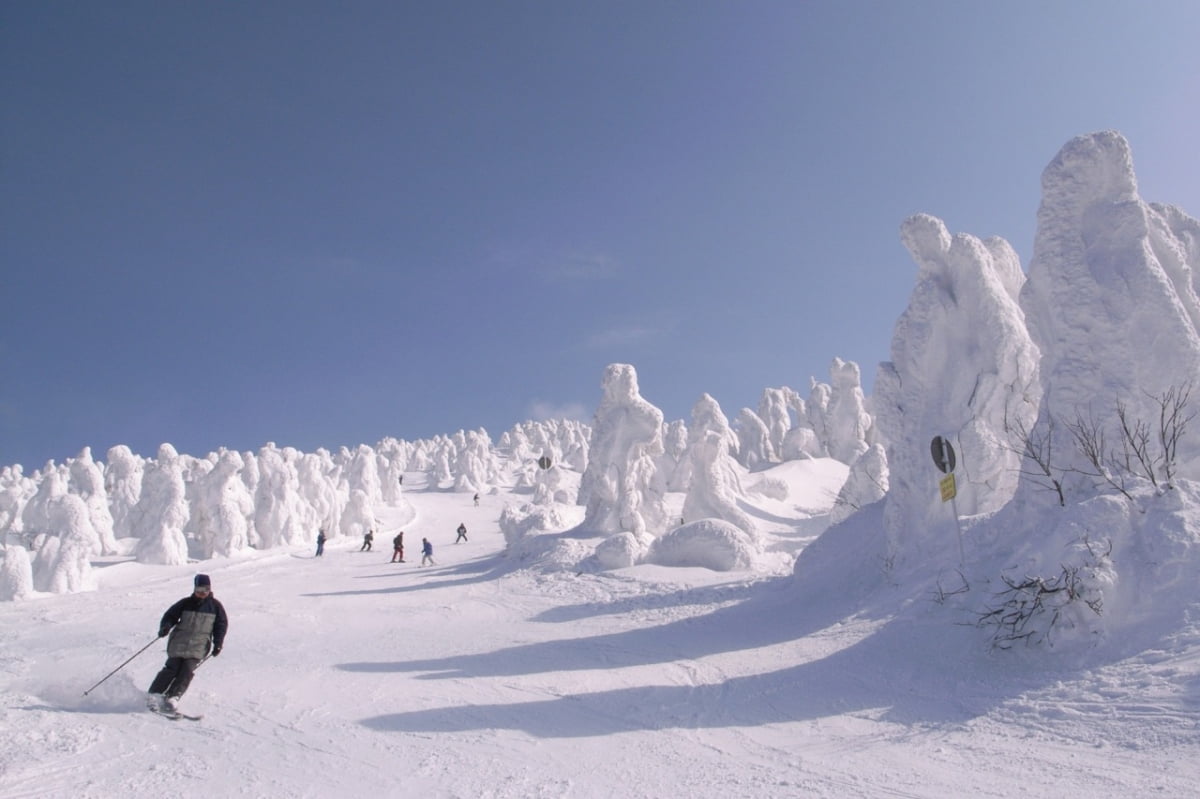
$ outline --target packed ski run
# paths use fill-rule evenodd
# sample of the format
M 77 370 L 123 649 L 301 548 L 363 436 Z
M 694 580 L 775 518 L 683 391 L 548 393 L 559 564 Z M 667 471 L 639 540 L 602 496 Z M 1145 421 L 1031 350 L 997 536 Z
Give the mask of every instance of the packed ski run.
M 834 460 L 818 460 L 764 471 L 758 478 L 786 481 L 791 500 L 744 505 L 763 526 L 777 564 L 762 573 L 640 565 L 602 574 L 525 567 L 507 548 L 495 518 L 518 496 L 498 491 L 474 506 L 470 495 L 425 489 L 418 473 L 405 476 L 411 509 L 380 508 L 378 539 L 398 530 L 434 541 L 438 566 L 392 563 L 388 550 L 361 551 L 361 540 L 339 539 L 318 559 L 312 546 L 165 568 L 113 557 L 99 571 L 99 591 L 0 605 L 4 660 L 0 797 L 143 797 L 196 793 L 217 796 L 301 797 L 375 795 L 472 796 L 972 796 L 1051 795 L 1071 790 L 1090 796 L 1188 796 L 1197 778 L 1195 675 L 1200 672 L 1200 641 L 1193 627 L 1152 651 L 1081 669 L 1073 658 L 989 651 L 971 627 L 951 624 L 932 600 L 912 619 L 888 615 L 886 596 L 844 617 L 855 591 L 805 593 L 790 579 L 789 556 L 812 539 L 846 469 Z M 166 725 L 145 711 L 144 694 L 166 654 L 162 645 L 140 656 L 86 698 L 82 690 L 154 636 L 163 610 L 188 591 L 201 564 L 230 616 L 225 652 L 201 666 L 180 706 L 204 721 Z M 460 523 L 471 531 L 469 542 L 454 543 Z

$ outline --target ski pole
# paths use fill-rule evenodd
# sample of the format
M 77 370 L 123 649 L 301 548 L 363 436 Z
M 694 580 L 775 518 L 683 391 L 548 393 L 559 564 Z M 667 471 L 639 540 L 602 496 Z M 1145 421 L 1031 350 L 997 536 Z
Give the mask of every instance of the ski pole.
M 139 650 L 93 686 L 83 692 L 83 695 L 86 696 L 97 687 L 123 668 L 135 658 L 159 640 L 157 636 L 155 639 Z

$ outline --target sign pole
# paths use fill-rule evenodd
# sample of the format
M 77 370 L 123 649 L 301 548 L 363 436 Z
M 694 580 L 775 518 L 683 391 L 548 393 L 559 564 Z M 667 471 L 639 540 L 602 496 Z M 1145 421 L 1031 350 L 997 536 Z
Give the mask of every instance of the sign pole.
M 956 523 L 959 554 L 959 563 L 960 567 L 964 566 L 965 562 L 962 527 L 960 518 L 957 510 L 956 497 L 952 497 L 951 502 L 952 510 Z
M 931 453 L 936 467 L 947 476 L 940 481 L 941 498 L 943 502 L 950 501 L 956 525 L 960 568 L 965 564 L 965 559 L 961 521 L 957 510 L 956 497 L 957 492 L 954 471 L 956 463 L 956 457 L 953 448 L 948 440 L 941 436 L 935 436 L 931 443 Z

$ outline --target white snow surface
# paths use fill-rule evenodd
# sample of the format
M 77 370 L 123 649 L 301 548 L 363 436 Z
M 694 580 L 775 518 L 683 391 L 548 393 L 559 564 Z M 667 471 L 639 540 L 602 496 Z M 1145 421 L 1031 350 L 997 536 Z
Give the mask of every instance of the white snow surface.
M 1193 611 L 1184 625 L 1151 622 L 1140 649 L 1102 655 L 989 649 L 973 627 L 948 623 L 948 610 L 931 599 L 907 600 L 894 589 L 862 590 L 881 581 L 881 570 L 859 560 L 860 583 L 789 577 L 792 555 L 817 535 L 846 465 L 821 459 L 783 464 L 759 477 L 787 483 L 787 499 L 748 506 L 769 546 L 756 572 L 642 565 L 602 574 L 533 568 L 508 555 L 497 521 L 504 507 L 520 500 L 503 489 L 483 496 L 477 508 L 466 494 L 425 489 L 423 473 L 406 473 L 404 506 L 376 506 L 382 543 L 402 524 L 411 542 L 427 535 L 436 545 L 437 567 L 389 563 L 390 547 L 359 553 L 360 541 L 335 537 L 319 560 L 307 545 L 171 567 L 124 558 L 99 558 L 99 591 L 0 603 L 0 797 L 155 797 L 181 795 L 276 797 L 424 796 L 429 797 L 1055 796 L 1193 796 L 1200 774 L 1200 640 Z M 205 716 L 200 722 L 166 720 L 143 710 L 143 692 L 166 656 L 159 642 L 85 697 L 83 692 L 153 638 L 163 610 L 190 590 L 192 574 L 204 570 L 231 618 L 224 652 L 201 666 L 181 708 Z M 819 547 L 840 562 L 860 559 L 862 526 L 842 525 Z M 471 530 L 469 543 L 452 544 L 460 521 Z M 879 524 L 878 503 L 855 516 Z

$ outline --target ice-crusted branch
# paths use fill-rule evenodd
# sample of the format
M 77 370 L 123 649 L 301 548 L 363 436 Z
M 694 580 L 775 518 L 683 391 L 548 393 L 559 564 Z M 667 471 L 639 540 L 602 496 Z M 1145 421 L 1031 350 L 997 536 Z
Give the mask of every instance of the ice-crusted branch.
M 1178 444 L 1185 432 L 1188 424 L 1195 416 L 1195 411 L 1187 410 L 1192 386 L 1190 381 L 1179 387 L 1172 387 L 1157 398 L 1160 405 L 1159 428 L 1159 441 L 1162 452 L 1164 473 L 1168 487 L 1172 487 L 1176 469 Z
M 1130 419 L 1127 402 L 1117 401 L 1117 417 L 1120 423 L 1122 439 L 1122 454 L 1124 466 L 1129 472 L 1139 474 L 1147 479 L 1153 484 L 1157 485 L 1155 470 L 1155 459 L 1150 453 L 1150 438 L 1149 427 L 1142 419 Z
M 1021 468 L 1020 473 L 1031 478 L 1033 483 L 1047 490 L 1056 491 L 1060 506 L 1066 506 L 1061 474 L 1062 470 L 1053 465 L 1053 442 L 1054 418 L 1049 416 L 1044 430 L 1037 427 L 1030 429 L 1021 420 L 1014 421 L 1012 428 L 1015 434 L 1016 445 L 1008 448 L 1022 457 L 1022 462 L 1031 462 L 1035 468 Z
M 1022 456 L 1023 467 L 1019 472 L 1031 478 L 1031 483 L 1057 493 L 1061 505 L 1066 505 L 1061 475 L 1071 472 L 1096 480 L 1132 501 L 1133 482 L 1147 481 L 1156 488 L 1173 487 L 1178 465 L 1178 446 L 1195 414 L 1189 407 L 1191 382 L 1174 386 L 1159 394 L 1147 394 L 1158 406 L 1157 421 L 1153 422 L 1134 416 L 1127 402 L 1119 400 L 1115 403 L 1119 443 L 1113 446 L 1108 443 L 1105 424 L 1090 411 L 1077 410 L 1074 421 L 1065 423 L 1075 448 L 1088 466 L 1060 468 L 1054 464 L 1054 441 L 1055 417 L 1047 414 L 1045 427 L 1028 428 L 1017 422 L 1011 428 L 1015 444 L 1008 448 Z
M 1128 499 L 1133 500 L 1127 485 L 1127 478 L 1130 474 L 1127 457 L 1123 462 L 1116 462 L 1107 447 L 1103 425 L 1090 413 L 1086 416 L 1079 412 L 1074 422 L 1067 425 L 1077 448 L 1091 466 L 1091 470 L 1079 469 L 1075 470 L 1085 476 L 1100 480 L 1119 492 Z
M 993 648 L 1008 649 L 1019 643 L 1029 645 L 1052 644 L 1052 634 L 1072 604 L 1082 604 L 1099 617 L 1103 613 L 1103 598 L 1095 586 L 1095 575 L 1108 561 L 1113 546 L 1109 540 L 1102 548 L 1085 536 L 1079 541 L 1088 554 L 1080 564 L 1060 564 L 1060 573 L 1050 576 L 1028 575 L 1018 578 L 1000 575 L 1007 588 L 995 595 L 995 603 L 978 614 L 977 627 L 995 627 L 992 638 Z

